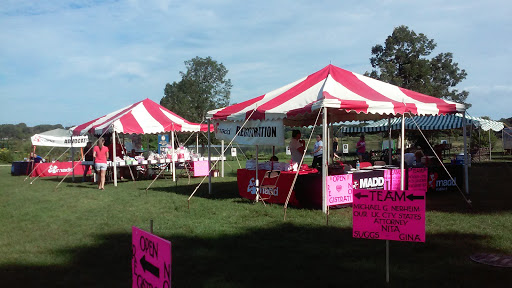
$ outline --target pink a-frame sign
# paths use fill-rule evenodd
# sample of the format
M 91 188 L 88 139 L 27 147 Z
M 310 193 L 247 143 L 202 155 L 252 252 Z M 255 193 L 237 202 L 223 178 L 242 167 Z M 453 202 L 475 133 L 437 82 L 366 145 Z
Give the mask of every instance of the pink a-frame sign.
M 133 226 L 132 231 L 132 288 L 147 287 L 158 287 L 167 288 L 171 287 L 171 242 Z

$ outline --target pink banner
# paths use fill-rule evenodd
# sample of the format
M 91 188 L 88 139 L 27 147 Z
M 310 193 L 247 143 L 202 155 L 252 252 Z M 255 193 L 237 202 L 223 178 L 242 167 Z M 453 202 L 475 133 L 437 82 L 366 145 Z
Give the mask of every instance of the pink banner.
M 400 182 L 401 170 L 399 169 L 386 169 L 384 172 L 385 186 L 383 186 L 387 189 L 394 190 L 399 190 L 400 188 Z
M 353 216 L 353 238 L 359 238 L 376 239 L 400 241 L 419 242 L 425 242 L 425 190 L 408 190 L 404 191 L 398 190 L 378 190 L 354 189 Z
M 427 191 L 428 177 L 428 168 L 409 168 L 408 173 L 408 184 L 407 189 L 410 190 L 416 190 Z
M 427 190 L 427 186 L 428 168 L 408 168 L 407 174 L 407 184 L 406 188 L 409 190 Z M 390 190 L 400 190 L 400 183 L 401 169 L 388 169 L 384 171 L 385 186 L 384 187 Z
M 142 230 L 132 225 L 132 287 L 156 287 L 169 288 L 171 284 L 171 242 L 156 236 L 148 232 Z
M 352 198 L 352 192 L 353 188 L 352 181 L 352 174 L 344 174 L 342 175 L 333 175 L 327 177 L 327 184 L 328 194 L 327 205 L 330 206 L 345 204 L 352 203 L 353 199 Z

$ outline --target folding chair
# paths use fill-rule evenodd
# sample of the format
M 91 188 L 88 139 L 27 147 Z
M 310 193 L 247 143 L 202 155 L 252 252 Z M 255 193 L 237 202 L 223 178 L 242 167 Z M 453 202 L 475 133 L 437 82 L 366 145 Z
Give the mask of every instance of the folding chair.
M 271 199 L 272 193 L 277 187 L 277 183 L 280 176 L 281 172 L 280 170 L 269 170 L 271 171 L 266 171 L 262 180 L 256 192 L 257 201 L 261 200 L 266 207 L 265 200 Z M 263 197 L 259 191 L 263 191 L 267 191 L 267 193 L 263 193 L 267 196 Z

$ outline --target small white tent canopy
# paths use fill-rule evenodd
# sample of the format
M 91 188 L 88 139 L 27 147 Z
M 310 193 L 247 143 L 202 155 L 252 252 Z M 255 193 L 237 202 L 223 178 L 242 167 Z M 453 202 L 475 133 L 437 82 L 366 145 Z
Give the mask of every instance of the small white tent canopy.
M 33 135 L 31 138 L 32 145 L 35 146 L 65 147 L 85 147 L 88 141 L 88 135 L 80 136 L 72 136 L 71 130 L 57 128 L 59 129 L 56 129 Z
M 86 146 L 88 141 L 88 135 L 78 136 L 73 136 L 71 130 L 57 128 L 57 129 L 47 131 L 42 133 L 36 134 L 31 137 L 32 146 L 33 146 L 31 157 L 35 155 L 36 147 L 41 146 L 58 147 L 71 148 L 71 155 L 75 154 L 74 153 L 73 148 L 78 147 L 82 148 Z M 34 162 L 32 160 L 32 171 L 34 166 Z M 73 180 L 74 178 L 74 168 L 73 170 Z

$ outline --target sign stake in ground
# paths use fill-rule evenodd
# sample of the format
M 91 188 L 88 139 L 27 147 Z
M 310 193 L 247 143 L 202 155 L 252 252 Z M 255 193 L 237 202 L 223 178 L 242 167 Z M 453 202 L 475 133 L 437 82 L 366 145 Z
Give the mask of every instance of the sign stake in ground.
M 133 226 L 132 231 L 132 287 L 154 287 L 171 288 L 171 242 L 156 236 L 150 233 Z M 152 229 L 152 220 L 151 222 L 151 231 Z
M 353 238 L 377 239 L 397 241 L 418 242 L 425 242 L 425 190 L 376 190 L 354 189 L 353 214 Z M 388 257 L 389 244 L 386 244 L 386 257 Z M 387 272 L 386 281 L 389 282 Z

